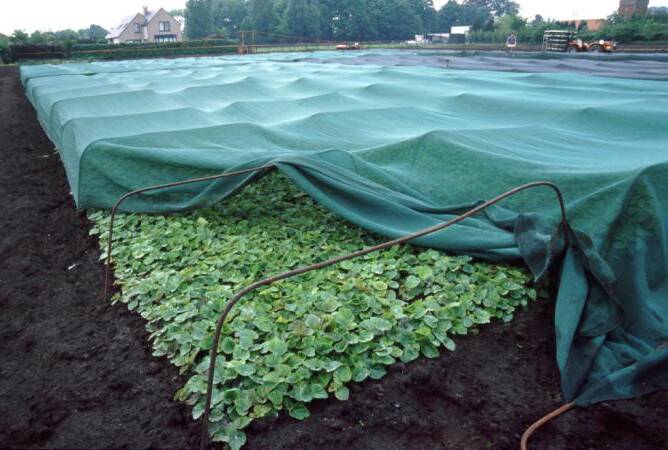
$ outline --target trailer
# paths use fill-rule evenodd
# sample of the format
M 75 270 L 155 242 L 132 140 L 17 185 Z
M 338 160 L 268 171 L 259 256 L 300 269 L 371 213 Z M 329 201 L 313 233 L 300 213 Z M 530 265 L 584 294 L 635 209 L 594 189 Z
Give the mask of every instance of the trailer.
M 567 52 L 570 44 L 575 38 L 577 32 L 570 30 L 546 30 L 544 33 L 541 51 L 546 52 Z

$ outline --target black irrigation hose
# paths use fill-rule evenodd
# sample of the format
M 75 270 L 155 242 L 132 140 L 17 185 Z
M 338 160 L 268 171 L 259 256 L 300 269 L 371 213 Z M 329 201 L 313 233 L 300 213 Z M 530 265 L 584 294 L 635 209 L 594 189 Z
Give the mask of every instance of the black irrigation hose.
M 223 325 L 229 313 L 235 304 L 247 294 L 254 291 L 260 287 L 272 284 L 278 281 L 308 272 L 330 266 L 343 261 L 348 260 L 384 249 L 442 230 L 463 220 L 506 198 L 526 189 L 542 186 L 550 187 L 556 193 L 561 211 L 562 221 L 567 243 L 568 241 L 568 226 L 565 206 L 561 192 L 555 184 L 547 181 L 537 181 L 516 187 L 487 201 L 448 221 L 399 238 L 394 239 L 378 245 L 362 249 L 355 252 L 272 276 L 253 283 L 240 291 L 228 301 L 216 324 L 210 355 L 205 408 L 202 418 L 202 424 L 200 446 L 200 450 L 206 450 L 208 443 L 208 426 L 213 389 L 215 366 L 217 351 Z

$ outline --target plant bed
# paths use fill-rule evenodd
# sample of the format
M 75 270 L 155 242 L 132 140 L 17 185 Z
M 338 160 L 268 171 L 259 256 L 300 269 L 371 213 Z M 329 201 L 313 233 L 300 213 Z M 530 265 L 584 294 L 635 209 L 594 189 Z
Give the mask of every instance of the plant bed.
M 537 297 L 535 290 L 527 285 L 531 276 L 521 268 L 475 262 L 468 256 L 449 256 L 439 251 L 399 246 L 263 288 L 236 307 L 224 330 L 217 370 L 210 429 L 213 438 L 237 448 L 246 441 L 242 430 L 254 419 L 275 415 L 282 410 L 298 420 L 309 416 L 308 402 L 331 397 L 348 400 L 350 383 L 384 377 L 388 365 L 413 361 L 421 355 L 432 359 L 439 355 L 439 348 L 456 349 L 452 336 L 465 334 L 475 325 L 489 323 L 492 318 L 509 321 L 516 308 Z M 115 274 L 122 292 L 114 296 L 147 319 L 155 356 L 166 356 L 190 378 L 176 397 L 192 405 L 195 420 L 203 413 L 210 345 L 215 322 L 228 299 L 236 292 L 263 277 L 376 244 L 384 240 L 347 223 L 328 212 L 301 193 L 283 175 L 271 174 L 217 207 L 177 216 L 120 215 L 116 221 Z M 106 246 L 108 215 L 105 211 L 89 214 L 102 246 Z

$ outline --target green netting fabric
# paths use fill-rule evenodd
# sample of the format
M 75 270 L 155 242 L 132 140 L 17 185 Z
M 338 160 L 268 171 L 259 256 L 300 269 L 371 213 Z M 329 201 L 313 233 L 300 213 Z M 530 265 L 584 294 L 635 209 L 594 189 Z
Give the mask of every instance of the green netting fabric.
M 109 207 L 126 191 L 150 185 L 272 163 L 318 202 L 358 225 L 393 238 L 438 223 L 476 203 L 525 182 L 550 179 L 563 189 L 573 234 L 555 233 L 560 214 L 553 193 L 545 189 L 521 194 L 484 214 L 440 233 L 418 240 L 418 244 L 497 261 L 524 259 L 537 276 L 551 263 L 559 263 L 561 276 L 556 310 L 557 352 L 564 396 L 583 405 L 604 400 L 630 397 L 668 386 L 668 125 L 668 86 L 665 82 L 556 73 L 547 74 L 444 70 L 432 67 L 308 63 L 290 55 L 22 67 L 22 80 L 44 128 L 59 148 L 78 207 Z M 125 210 L 149 212 L 177 211 L 216 203 L 254 179 L 255 174 L 134 197 L 125 204 Z

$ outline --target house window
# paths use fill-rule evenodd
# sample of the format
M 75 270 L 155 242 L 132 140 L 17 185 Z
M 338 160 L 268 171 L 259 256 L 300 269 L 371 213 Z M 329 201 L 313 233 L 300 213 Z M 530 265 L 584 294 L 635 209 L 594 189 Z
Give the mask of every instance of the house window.
M 167 35 L 156 35 L 155 38 L 155 42 L 158 43 L 162 43 L 177 42 L 176 35 L 174 34 L 169 34 Z
M 138 23 L 133 23 L 134 31 L 134 33 L 140 33 L 141 31 L 141 25 Z
M 167 32 L 171 31 L 170 24 L 170 22 L 166 21 L 162 22 L 159 22 L 159 31 L 162 32 Z

